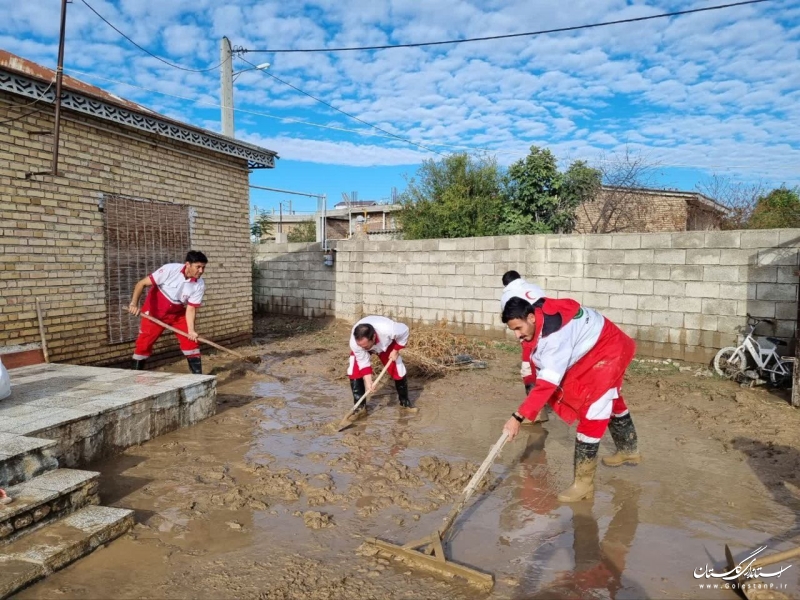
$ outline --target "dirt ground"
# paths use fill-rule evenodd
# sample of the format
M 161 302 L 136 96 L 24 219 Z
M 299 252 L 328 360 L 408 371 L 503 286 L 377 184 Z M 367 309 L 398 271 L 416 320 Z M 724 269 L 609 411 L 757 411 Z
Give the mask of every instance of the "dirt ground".
M 503 423 L 523 398 L 517 346 L 500 343 L 486 369 L 460 371 L 435 379 L 410 378 L 411 398 L 421 412 L 403 416 L 390 384 L 370 399 L 370 416 L 338 435 L 327 428 L 353 406 L 346 376 L 348 324 L 274 317 L 258 319 L 254 348 L 265 360 L 255 369 L 218 355 L 204 357 L 204 371 L 218 374 L 218 413 L 201 424 L 164 436 L 89 468 L 101 471 L 101 503 L 135 509 L 137 524 L 129 534 L 19 594 L 18 598 L 233 598 L 284 599 L 585 598 L 735 598 L 734 591 L 698 587 L 726 583 L 718 579 L 692 576 L 707 566 L 723 572 L 725 543 L 739 560 L 763 545 L 769 553 L 794 547 L 800 534 L 800 416 L 781 395 L 763 389 L 744 390 L 697 367 L 663 362 L 635 362 L 626 379 L 625 395 L 637 427 L 644 460 L 638 467 L 598 468 L 594 502 L 559 504 L 555 495 L 571 482 L 574 431 L 554 416 L 543 425 L 530 425 L 504 450 L 483 487 L 457 521 L 447 552 L 452 559 L 496 576 L 496 585 L 489 596 L 456 581 L 441 580 L 359 551 L 367 536 L 403 543 L 432 533 L 501 432 Z M 778 577 L 763 580 L 790 597 L 800 598 L 800 562 Z M 600 453 L 612 453 L 614 445 L 606 434 Z M 183 360 L 167 370 L 186 371 Z

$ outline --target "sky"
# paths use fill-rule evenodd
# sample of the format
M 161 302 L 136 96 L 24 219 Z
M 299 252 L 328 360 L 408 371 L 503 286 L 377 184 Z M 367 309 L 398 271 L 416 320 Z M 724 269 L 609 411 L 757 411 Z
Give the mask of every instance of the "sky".
M 437 46 L 334 53 L 247 52 L 234 60 L 234 93 L 236 138 L 277 151 L 276 169 L 253 171 L 250 184 L 326 195 L 329 208 L 342 199 L 342 193 L 356 192 L 360 200 L 389 200 L 395 187 L 400 194 L 423 161 L 462 151 L 489 154 L 504 167 L 524 157 L 531 145 L 550 148 L 564 167 L 578 158 L 596 166 L 610 166 L 627 153 L 648 165 L 648 185 L 691 191 L 713 176 L 774 187 L 800 185 L 800 0 L 771 0 L 763 3 L 669 18 L 537 36 Z M 220 132 L 220 39 L 227 35 L 235 49 L 275 50 L 417 43 L 560 28 L 723 4 L 731 0 L 692 1 L 574 0 L 319 0 L 301 1 L 225 0 L 75 0 L 68 5 L 64 72 L 178 120 Z M 49 67 L 57 65 L 59 4 L 56 0 L 0 0 L 0 48 Z M 260 210 L 276 209 L 315 210 L 316 199 L 252 190 L 251 200 Z M 134 46 L 91 11 L 86 3 L 146 50 L 184 69 L 165 64 Z M 279 79 L 361 120 L 355 120 L 282 83 Z M 269 61 L 266 73 L 251 67 Z

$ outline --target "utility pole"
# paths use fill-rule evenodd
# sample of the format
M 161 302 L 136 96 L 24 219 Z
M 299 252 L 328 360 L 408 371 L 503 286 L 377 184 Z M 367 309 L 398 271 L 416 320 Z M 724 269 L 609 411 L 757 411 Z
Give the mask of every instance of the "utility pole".
M 230 41 L 227 37 L 223 37 L 221 41 L 220 53 L 221 101 L 220 99 L 221 110 L 222 134 L 231 138 L 235 137 L 234 124 L 233 95 L 233 55 Z
M 66 18 L 67 6 L 67 0 L 62 0 L 61 7 L 60 33 L 56 79 L 55 104 L 53 151 L 52 165 L 51 170 L 53 176 L 57 175 L 59 153 L 60 133 L 61 99 L 63 72 L 65 37 Z
M 279 233 L 282 233 L 282 203 L 283 202 L 279 203 Z

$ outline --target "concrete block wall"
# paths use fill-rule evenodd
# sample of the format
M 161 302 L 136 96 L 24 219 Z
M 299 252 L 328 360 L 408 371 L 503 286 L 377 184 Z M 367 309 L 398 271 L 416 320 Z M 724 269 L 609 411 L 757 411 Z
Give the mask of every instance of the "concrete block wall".
M 206 274 L 207 292 L 196 323 L 200 334 L 224 344 L 248 340 L 252 332 L 252 310 L 251 257 L 249 235 L 249 174 L 246 161 L 66 111 L 61 127 L 60 176 L 24 177 L 27 172 L 48 171 L 52 154 L 50 139 L 30 132 L 53 130 L 53 113 L 48 106 L 30 115 L 8 106 L 15 99 L 0 92 L 0 347 L 40 343 L 34 298 L 41 297 L 51 361 L 106 364 L 127 360 L 133 352 L 133 342 L 109 345 L 107 334 L 103 216 L 98 203 L 105 193 L 187 205 L 196 210 L 192 234 L 192 247 L 206 253 L 210 261 Z M 179 354 L 173 334 L 163 336 L 154 352 Z
M 502 273 L 515 268 L 527 279 L 540 284 L 551 297 L 575 299 L 602 312 L 637 340 L 640 355 L 708 362 L 721 347 L 735 343 L 748 314 L 777 320 L 774 329 L 764 324 L 758 333 L 791 339 L 796 331 L 800 230 L 699 232 L 638 234 L 519 236 L 386 242 L 350 241 L 338 245 L 333 277 L 334 316 L 353 321 L 366 314 L 386 314 L 410 323 L 447 321 L 452 328 L 470 334 L 502 337 L 508 335 L 500 319 L 499 301 Z M 275 258 L 261 271 L 277 282 L 292 262 L 284 256 L 291 251 L 283 247 L 283 258 Z M 318 269 L 305 271 L 290 294 L 295 299 L 314 289 Z M 301 262 L 322 265 L 321 250 L 307 251 Z M 325 293 L 330 292 L 330 273 L 324 271 Z
M 267 243 L 256 246 L 254 250 L 255 273 L 254 286 L 254 307 L 256 311 L 277 314 L 283 314 L 312 317 L 334 316 L 334 291 L 336 275 L 334 268 L 323 264 L 324 254 L 320 243 Z

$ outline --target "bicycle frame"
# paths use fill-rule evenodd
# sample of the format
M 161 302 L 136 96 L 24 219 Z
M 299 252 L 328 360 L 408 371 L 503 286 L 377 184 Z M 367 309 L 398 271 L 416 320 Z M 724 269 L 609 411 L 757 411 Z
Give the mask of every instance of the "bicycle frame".
M 784 361 L 778 354 L 775 347 L 766 352 L 762 350 L 760 345 L 753 335 L 756 328 L 761 321 L 757 321 L 750 328 L 742 343 L 736 348 L 736 352 L 741 354 L 746 359 L 748 354 L 756 364 L 758 370 L 782 376 L 788 376 L 791 372 L 784 366 Z M 770 368 L 770 363 L 774 361 L 775 368 Z

